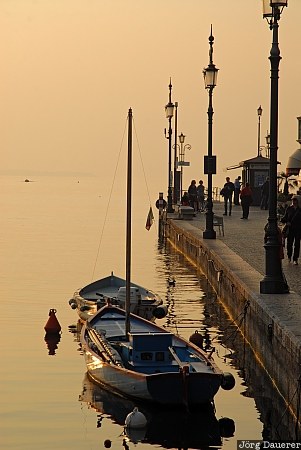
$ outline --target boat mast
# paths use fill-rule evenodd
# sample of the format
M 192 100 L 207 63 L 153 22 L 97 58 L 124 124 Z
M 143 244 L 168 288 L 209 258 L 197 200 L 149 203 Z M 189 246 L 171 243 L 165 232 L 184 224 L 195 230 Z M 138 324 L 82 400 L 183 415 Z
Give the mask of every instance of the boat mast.
M 126 336 L 128 336 L 130 329 L 130 294 L 131 272 L 131 208 L 132 186 L 132 110 L 130 107 L 128 114 L 128 150 L 127 173 L 127 198 L 126 233 L 126 303 L 125 307 L 126 315 L 126 321 L 125 326 Z

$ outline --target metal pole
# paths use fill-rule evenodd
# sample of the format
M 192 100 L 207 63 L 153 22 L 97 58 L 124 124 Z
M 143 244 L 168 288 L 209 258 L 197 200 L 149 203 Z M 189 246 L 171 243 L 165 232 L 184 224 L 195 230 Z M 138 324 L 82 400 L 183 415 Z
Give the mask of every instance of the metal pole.
M 277 220 L 277 162 L 278 140 L 278 88 L 279 66 L 281 58 L 278 41 L 278 21 L 280 18 L 280 11 L 278 6 L 273 6 L 273 16 L 270 24 L 273 34 L 273 40 L 270 53 L 271 79 L 270 116 L 270 170 L 269 179 L 270 183 L 269 190 L 269 213 L 268 222 L 266 227 L 265 242 L 264 246 L 265 250 L 265 277 L 260 283 L 260 292 L 264 294 L 284 294 L 290 291 L 282 270 L 282 262 L 280 254 L 280 248 L 281 242 L 279 238 L 279 234 Z
M 256 156 L 260 156 L 261 151 L 260 150 L 260 130 L 261 120 L 261 116 L 259 113 L 258 118 L 258 155 Z
M 172 163 L 171 159 L 172 157 L 172 117 L 169 117 L 168 141 L 169 145 L 168 150 L 168 186 L 167 207 L 167 212 L 170 213 L 174 212 L 172 205 L 172 169 L 171 171 Z M 169 89 L 169 104 L 172 104 L 171 99 L 172 85 L 170 80 Z
M 176 183 L 177 183 L 176 179 L 177 165 L 177 128 L 178 118 L 177 114 L 178 106 L 178 102 L 175 102 L 175 134 L 174 153 L 174 162 L 173 181 L 173 188 L 174 186 L 173 196 L 174 204 L 177 204 L 178 199 L 177 196 L 178 193 L 176 187 Z
M 127 208 L 126 231 L 126 315 L 125 330 L 127 337 L 130 331 L 130 293 L 131 271 L 131 207 L 132 185 L 132 110 L 130 107 L 128 114 L 128 150 L 127 173 Z
M 180 182 L 180 196 L 181 196 L 180 200 L 182 199 L 183 193 L 183 166 L 181 165 Z M 181 141 L 180 146 L 180 161 L 182 162 L 184 161 L 183 150 L 183 144 Z
M 213 210 L 212 187 L 212 175 L 211 166 L 208 169 L 208 195 L 207 200 L 206 223 L 206 228 L 203 234 L 203 238 L 208 239 L 216 239 L 216 233 L 213 226 L 213 217 L 214 215 Z M 209 103 L 208 110 L 207 115 L 208 113 L 208 160 L 210 166 L 210 160 L 212 156 L 212 132 L 213 114 L 214 114 L 213 110 L 212 101 L 213 91 L 213 87 L 209 87 Z

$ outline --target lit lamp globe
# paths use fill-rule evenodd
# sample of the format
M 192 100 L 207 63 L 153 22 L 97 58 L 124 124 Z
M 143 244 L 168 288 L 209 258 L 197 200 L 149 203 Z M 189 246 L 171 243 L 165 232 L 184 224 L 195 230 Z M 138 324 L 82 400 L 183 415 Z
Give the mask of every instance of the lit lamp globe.
M 173 117 L 174 105 L 173 103 L 169 102 L 165 107 L 166 117 L 167 119 L 171 119 Z
M 181 144 L 184 144 L 185 138 L 186 137 L 182 132 L 179 136 L 179 140 Z
M 205 85 L 205 89 L 213 88 L 216 86 L 217 82 L 217 78 L 218 70 L 214 64 L 210 64 L 208 67 L 203 70 L 204 81 Z
M 288 6 L 288 0 L 281 0 L 283 1 L 277 0 L 263 0 L 263 17 L 265 18 L 269 18 L 273 17 L 273 7 L 280 7 L 284 8 L 284 7 Z

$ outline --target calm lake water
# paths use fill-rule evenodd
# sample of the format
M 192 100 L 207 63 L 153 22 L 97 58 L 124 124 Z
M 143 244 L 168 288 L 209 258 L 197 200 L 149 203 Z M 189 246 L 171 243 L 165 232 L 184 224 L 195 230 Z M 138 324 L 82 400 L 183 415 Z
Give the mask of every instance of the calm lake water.
M 76 289 L 113 271 L 116 275 L 124 276 L 125 248 L 124 194 L 113 196 L 108 210 L 107 206 L 110 192 L 98 178 L 87 178 L 39 176 L 27 184 L 19 177 L 1 177 L 1 203 L 1 296 L 3 309 L 0 317 L 1 325 L 1 449 L 42 450 L 104 449 L 104 440 L 112 440 L 112 448 L 122 448 L 124 439 L 122 421 L 131 405 L 98 389 L 86 379 L 86 369 L 75 334 L 69 331 L 69 326 L 77 323 L 76 313 L 69 308 L 68 301 Z M 186 418 L 172 411 L 158 411 L 146 410 L 151 425 L 144 436 L 133 436 L 127 445 L 132 448 L 144 449 L 152 447 L 177 448 L 202 448 L 208 429 L 213 436 L 216 431 L 215 418 L 229 417 L 235 421 L 234 437 L 224 437 L 218 447 L 224 450 L 235 449 L 237 439 L 258 439 L 277 428 L 284 436 L 286 430 L 283 418 L 279 427 L 276 414 L 276 398 L 253 363 L 245 360 L 247 351 L 201 274 L 171 247 L 158 245 L 156 223 L 149 232 L 144 229 L 149 205 L 142 202 L 138 194 L 138 206 L 134 204 L 132 280 L 159 293 L 169 306 L 168 317 L 158 322 L 188 338 L 196 330 L 207 333 L 216 349 L 215 359 L 220 368 L 235 375 L 236 385 L 232 391 L 219 391 L 215 398 L 216 414 L 211 420 L 208 414 Z M 50 308 L 55 308 L 62 328 L 61 338 L 54 355 L 50 355 L 44 337 L 44 329 Z M 168 277 L 175 277 L 176 286 L 169 286 Z

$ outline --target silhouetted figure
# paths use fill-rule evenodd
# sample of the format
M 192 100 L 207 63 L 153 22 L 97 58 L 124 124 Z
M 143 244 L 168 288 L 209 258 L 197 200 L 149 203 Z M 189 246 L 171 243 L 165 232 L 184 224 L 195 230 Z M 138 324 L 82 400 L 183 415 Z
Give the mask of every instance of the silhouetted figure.
M 227 215 L 227 210 L 228 204 L 229 202 L 229 216 L 231 216 L 232 206 L 232 199 L 235 188 L 233 182 L 231 182 L 229 177 L 226 177 L 226 182 L 224 185 L 223 189 L 221 190 L 221 194 L 224 198 L 224 214 L 222 215 Z
M 298 203 L 298 199 L 295 195 L 292 199 L 292 205 L 287 208 L 284 216 L 282 217 L 281 222 L 286 224 L 288 228 L 287 243 L 287 252 L 288 260 L 290 263 L 293 256 L 293 263 L 298 266 L 298 260 L 300 253 L 301 226 L 301 210 Z
M 190 206 L 194 208 L 194 211 L 197 211 L 197 201 L 198 201 L 197 197 L 197 193 L 196 180 L 192 180 L 190 185 L 188 189 L 189 198 Z
M 249 213 L 249 208 L 253 201 L 252 192 L 250 188 L 249 183 L 246 183 L 245 187 L 241 190 L 240 199 L 241 197 L 241 203 L 243 215 L 241 218 L 242 219 L 248 219 Z
M 267 210 L 268 209 L 269 195 L 269 177 L 267 177 L 265 181 L 261 187 L 261 201 L 260 208 L 263 209 Z
M 241 176 L 239 176 L 235 179 L 234 184 L 234 189 L 235 187 L 234 194 L 234 205 L 239 205 L 239 197 L 241 190 L 241 186 L 242 184 L 240 180 L 241 180 Z

